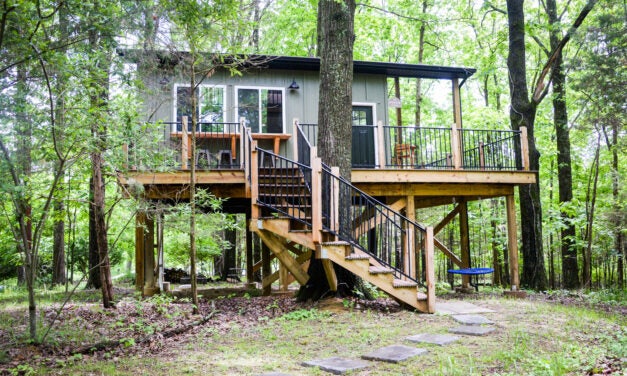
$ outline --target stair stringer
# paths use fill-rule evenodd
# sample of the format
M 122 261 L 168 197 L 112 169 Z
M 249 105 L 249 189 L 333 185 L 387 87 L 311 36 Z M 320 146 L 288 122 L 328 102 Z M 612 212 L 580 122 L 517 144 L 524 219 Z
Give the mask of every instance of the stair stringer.
M 321 253 L 322 257 L 327 258 L 368 282 L 371 283 L 394 298 L 422 312 L 433 313 L 430 308 L 431 304 L 427 301 L 429 297 L 420 293 L 424 298 L 418 299 L 419 292 L 417 286 L 408 286 L 394 287 L 394 278 L 392 273 L 375 273 L 371 272 L 371 264 L 372 258 L 347 258 L 347 254 L 351 253 L 351 246 L 347 243 L 337 242 L 321 244 Z

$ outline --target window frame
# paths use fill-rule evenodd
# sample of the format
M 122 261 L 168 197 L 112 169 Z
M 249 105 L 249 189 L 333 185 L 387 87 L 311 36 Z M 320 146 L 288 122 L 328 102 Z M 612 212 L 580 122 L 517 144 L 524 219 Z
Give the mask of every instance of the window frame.
M 240 86 L 234 86 L 234 90 L 233 94 L 234 98 L 234 113 L 235 121 L 239 123 L 239 97 L 238 93 L 240 89 L 255 90 L 259 93 L 263 90 L 267 90 L 280 91 L 282 100 L 281 105 L 281 119 L 282 117 L 281 126 L 281 134 L 285 134 L 286 126 L 286 91 L 284 87 L 266 86 L 257 86 L 244 85 Z M 259 95 L 259 105 L 258 109 L 260 112 L 259 122 L 254 130 L 250 125 L 246 125 L 252 128 L 252 134 L 277 134 L 275 133 L 267 133 L 261 132 L 262 124 L 262 115 L 261 117 L 262 110 L 261 105 L 263 96 Z
M 216 88 L 222 90 L 222 121 L 217 123 L 224 123 L 228 122 L 227 105 L 226 101 L 227 99 L 227 85 L 198 84 L 197 88 L 199 92 L 198 103 L 198 127 L 197 131 L 200 131 L 202 122 L 201 115 L 201 100 L 200 98 L 201 88 Z M 173 110 L 172 117 L 173 121 L 172 128 L 172 132 L 177 132 L 178 122 L 177 116 L 178 108 L 178 88 L 190 88 L 190 84 L 181 84 L 177 83 L 173 85 Z

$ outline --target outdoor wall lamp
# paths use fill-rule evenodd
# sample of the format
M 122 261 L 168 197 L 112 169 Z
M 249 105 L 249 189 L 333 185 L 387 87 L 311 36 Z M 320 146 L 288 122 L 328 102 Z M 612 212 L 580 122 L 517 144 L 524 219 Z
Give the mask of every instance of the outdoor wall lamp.
M 288 89 L 292 91 L 295 90 L 299 90 L 299 86 L 294 79 L 293 79 L 292 83 L 288 86 Z

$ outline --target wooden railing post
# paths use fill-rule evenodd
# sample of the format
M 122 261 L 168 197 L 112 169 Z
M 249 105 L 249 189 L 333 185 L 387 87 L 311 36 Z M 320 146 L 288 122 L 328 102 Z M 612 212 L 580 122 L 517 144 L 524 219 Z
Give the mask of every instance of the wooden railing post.
M 240 159 L 240 168 L 244 168 L 245 164 L 245 160 L 246 156 L 245 153 L 246 147 L 245 149 L 245 144 L 248 140 L 246 138 L 245 119 L 244 117 L 240 117 L 239 125 L 240 141 L 240 153 L 239 151 Z M 244 175 L 247 176 L 249 175 Z
M 189 143 L 187 131 L 188 125 L 188 120 L 187 116 L 182 116 L 182 126 L 181 149 L 181 168 L 184 170 L 188 169 L 189 146 L 188 143 Z M 191 162 L 194 163 L 194 161 Z
M 425 271 L 426 277 L 427 299 L 428 313 L 435 313 L 435 279 L 434 256 L 434 236 L 433 227 L 427 227 L 425 235 Z
M 258 165 L 259 163 L 258 158 L 257 141 L 252 141 L 251 146 L 250 144 L 251 149 L 250 172 L 251 179 L 250 184 L 251 196 L 251 217 L 254 221 L 260 217 L 260 209 L 257 203 L 258 198 L 259 194 L 258 185 Z
M 462 163 L 461 143 L 460 140 L 460 130 L 455 122 L 452 124 L 451 131 L 451 149 L 453 164 L 454 169 L 461 169 Z
M 382 121 L 377 121 L 377 144 L 378 148 L 377 152 L 378 156 L 379 168 L 386 168 L 386 154 L 385 135 L 383 123 Z
M 122 143 L 123 161 L 123 166 L 124 170 L 128 170 L 129 152 L 129 147 L 127 143 L 124 143 L 123 145 Z
M 298 118 L 294 118 L 293 121 L 293 135 L 292 139 L 293 147 L 293 160 L 298 161 L 298 143 L 299 135 L 298 128 L 299 122 Z
M 322 159 L 315 157 L 311 162 L 311 231 L 314 244 L 320 244 L 322 241 Z
M 412 223 L 408 223 L 407 236 L 407 247 L 408 257 L 406 269 L 406 274 L 416 279 L 419 277 L 416 271 L 416 248 L 415 250 L 416 238 L 415 228 Z M 410 221 L 415 222 L 416 219 L 415 198 L 414 196 L 407 196 L 406 201 L 406 216 Z
M 523 170 L 528 171 L 530 170 L 529 153 L 529 149 L 527 128 L 526 126 L 522 126 L 520 127 L 521 135 L 520 139 L 521 145 L 521 151 L 523 167 Z
M 479 165 L 480 169 L 485 170 L 485 159 L 484 144 L 481 140 L 479 143 Z
M 330 214 L 331 218 L 330 223 L 330 227 L 333 229 L 339 230 L 339 205 L 340 201 L 339 197 L 340 191 L 340 183 L 338 179 L 333 179 L 333 183 L 331 189 L 331 201 L 330 206 L 331 210 Z M 335 176 L 340 176 L 340 171 L 339 167 L 331 167 L 331 173 Z

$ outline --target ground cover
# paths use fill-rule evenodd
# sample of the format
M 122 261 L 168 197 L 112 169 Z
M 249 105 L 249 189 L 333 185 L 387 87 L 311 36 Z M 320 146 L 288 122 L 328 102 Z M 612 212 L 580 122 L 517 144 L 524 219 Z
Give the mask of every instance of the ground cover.
M 30 345 L 23 337 L 26 332 L 26 310 L 22 302 L 0 295 L 0 374 L 97 374 L 111 375 L 166 374 L 256 375 L 268 372 L 281 372 L 293 375 L 321 375 L 327 372 L 300 366 L 303 361 L 334 356 L 359 357 L 381 347 L 397 344 L 426 348 L 429 353 L 395 364 L 373 362 L 368 369 L 351 373 L 355 375 L 499 375 L 624 374 L 627 366 L 627 308 L 623 302 L 601 302 L 573 293 L 533 294 L 526 300 L 507 299 L 496 293 L 486 292 L 468 295 L 445 294 L 438 298 L 452 301 L 463 298 L 493 311 L 482 315 L 493 322 L 496 330 L 487 336 L 477 337 L 464 336 L 457 342 L 444 346 L 416 344 L 405 341 L 405 337 L 422 333 L 447 333 L 449 329 L 457 325 L 451 316 L 422 314 L 401 309 L 394 301 L 383 298 L 373 301 L 351 300 L 331 300 L 318 304 L 296 302 L 288 295 L 261 297 L 246 293 L 201 301 L 201 316 L 191 316 L 191 304 L 186 300 L 158 297 L 142 300 L 129 290 L 118 290 L 118 296 L 122 296 L 115 310 L 107 311 L 100 307 L 97 293 L 82 293 L 65 307 L 56 319 L 59 304 L 51 291 L 40 312 L 45 322 L 57 321 L 43 345 Z M 101 343 L 110 344 L 95 351 L 90 349 Z M 185 329 L 171 336 L 163 335 L 181 329 Z

